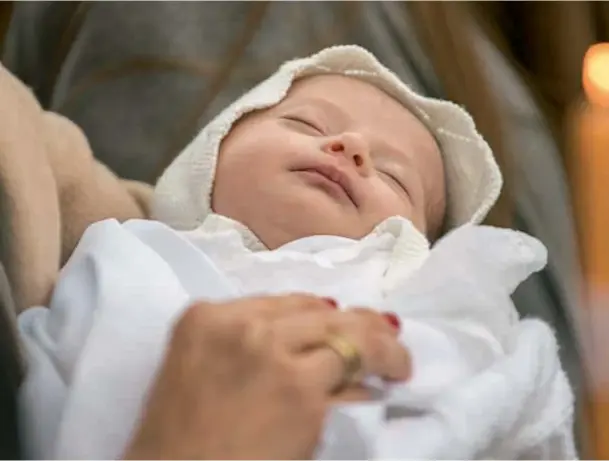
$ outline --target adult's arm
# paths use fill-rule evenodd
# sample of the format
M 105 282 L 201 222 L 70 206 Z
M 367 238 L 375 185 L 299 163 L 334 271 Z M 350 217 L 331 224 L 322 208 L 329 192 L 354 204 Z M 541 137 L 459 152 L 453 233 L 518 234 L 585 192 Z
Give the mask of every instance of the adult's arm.
M 93 222 L 112 217 L 120 220 L 145 217 L 147 197 L 151 192 L 149 186 L 121 180 L 94 158 L 87 140 L 78 127 L 63 117 L 44 111 L 26 86 L 0 65 L 0 236 L 0 256 L 12 287 L 16 306 L 18 311 L 37 304 L 46 304 L 59 269 L 68 258 L 87 226 Z

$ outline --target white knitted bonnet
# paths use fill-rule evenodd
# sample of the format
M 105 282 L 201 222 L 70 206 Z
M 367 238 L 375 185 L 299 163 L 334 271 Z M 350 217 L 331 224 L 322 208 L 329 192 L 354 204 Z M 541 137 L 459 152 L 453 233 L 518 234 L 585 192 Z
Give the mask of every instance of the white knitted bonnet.
M 220 144 L 235 122 L 246 113 L 276 105 L 286 96 L 291 85 L 296 79 L 308 76 L 331 73 L 355 77 L 376 86 L 400 102 L 422 121 L 432 133 L 439 144 L 444 160 L 447 184 L 447 215 L 446 224 L 449 229 L 468 223 L 477 223 L 482 221 L 498 197 L 502 184 L 502 177 L 489 146 L 476 130 L 473 119 L 465 110 L 453 103 L 421 96 L 413 91 L 392 72 L 381 64 L 374 55 L 359 46 L 347 45 L 327 48 L 309 57 L 285 62 L 279 70 L 224 110 L 202 130 L 165 171 L 156 185 L 152 209 L 153 217 L 179 230 L 191 230 L 201 225 L 211 212 L 211 196 Z

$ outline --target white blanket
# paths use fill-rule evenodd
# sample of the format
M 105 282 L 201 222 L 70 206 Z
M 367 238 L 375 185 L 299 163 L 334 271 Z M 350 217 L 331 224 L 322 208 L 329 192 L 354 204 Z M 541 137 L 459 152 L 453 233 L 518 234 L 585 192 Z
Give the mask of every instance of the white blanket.
M 378 299 L 377 308 L 396 311 L 402 319 L 401 340 L 412 350 L 415 374 L 409 383 L 391 386 L 370 382 L 380 390 L 375 401 L 338 406 L 330 413 L 317 455 L 321 459 L 435 459 L 518 458 L 575 459 L 571 426 L 573 407 L 571 391 L 558 359 L 556 342 L 550 329 L 538 320 L 519 321 L 508 296 L 525 277 L 545 264 L 545 250 L 537 241 L 515 232 L 468 225 L 452 233 L 436 245 L 421 268 L 405 281 L 379 295 L 376 276 L 384 271 L 382 258 L 368 265 L 368 280 L 350 278 L 344 266 L 340 270 L 316 257 L 294 265 L 319 264 L 327 270 L 325 288 L 318 288 L 319 279 L 305 277 L 299 286 L 291 277 L 275 277 L 269 285 L 275 293 L 297 289 L 327 296 L 327 287 L 341 287 L 342 293 L 333 293 L 341 303 L 352 303 L 353 292 L 366 292 L 365 300 Z M 25 312 L 18 318 L 30 365 L 20 398 L 24 444 L 29 458 L 114 459 L 120 457 L 132 433 L 148 389 L 162 357 L 174 321 L 192 299 L 225 300 L 248 293 L 190 239 L 160 223 L 136 220 L 122 225 L 110 219 L 90 226 L 60 277 L 49 308 L 39 306 Z M 271 255 L 261 267 L 276 271 L 283 258 Z M 383 246 L 386 242 L 381 238 L 370 244 Z

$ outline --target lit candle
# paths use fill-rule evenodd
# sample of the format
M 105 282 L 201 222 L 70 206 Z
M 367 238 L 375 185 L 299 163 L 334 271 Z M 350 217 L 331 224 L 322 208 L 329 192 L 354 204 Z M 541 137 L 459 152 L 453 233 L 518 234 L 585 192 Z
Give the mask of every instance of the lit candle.
M 586 310 L 582 313 L 584 346 L 588 385 L 588 403 L 587 407 L 588 425 L 586 432 L 590 436 L 589 447 L 593 452 L 583 457 L 599 459 L 609 459 L 609 42 L 591 46 L 584 59 L 583 82 L 586 99 L 578 105 L 572 119 L 571 156 L 569 160 L 572 176 L 573 202 L 578 231 L 580 252 L 582 260 L 583 304 Z
M 595 45 L 588 50 L 584 60 L 583 83 L 586 97 L 576 114 L 575 139 L 577 147 L 573 166 L 575 170 L 575 202 L 580 231 L 580 244 L 582 252 L 584 274 L 587 287 L 587 296 L 592 296 L 591 302 L 597 294 L 609 293 L 609 185 L 609 43 Z

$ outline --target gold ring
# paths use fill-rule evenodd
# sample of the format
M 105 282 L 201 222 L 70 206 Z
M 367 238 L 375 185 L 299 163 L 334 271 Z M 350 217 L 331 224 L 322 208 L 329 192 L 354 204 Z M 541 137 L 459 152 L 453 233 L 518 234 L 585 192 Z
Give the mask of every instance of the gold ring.
M 342 379 L 336 390 L 339 390 L 351 384 L 356 376 L 360 371 L 362 367 L 362 361 L 361 356 L 357 348 L 347 339 L 339 335 L 333 335 L 326 341 L 326 345 L 336 353 L 340 357 L 343 362 L 344 367 Z

